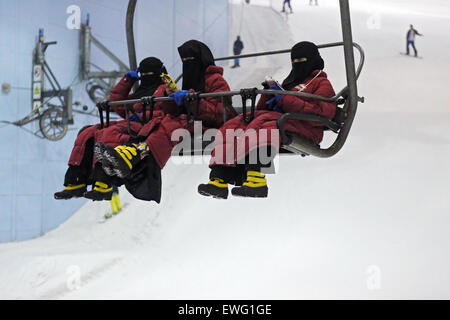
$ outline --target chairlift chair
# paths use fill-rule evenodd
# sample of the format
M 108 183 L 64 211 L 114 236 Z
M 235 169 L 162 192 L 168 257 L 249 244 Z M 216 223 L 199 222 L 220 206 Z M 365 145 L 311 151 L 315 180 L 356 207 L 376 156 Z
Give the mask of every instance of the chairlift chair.
M 325 97 L 294 91 L 260 90 L 256 88 L 244 89 L 236 91 L 209 93 L 197 93 L 188 97 L 192 104 L 202 98 L 210 97 L 221 98 L 223 103 L 225 98 L 240 95 L 243 99 L 243 116 L 247 118 L 247 108 L 250 107 L 250 114 L 254 114 L 256 95 L 261 94 L 274 94 L 291 95 L 327 101 L 334 101 L 338 104 L 335 118 L 331 120 L 320 116 L 304 113 L 284 113 L 277 122 L 282 140 L 280 152 L 288 152 L 304 156 L 309 155 L 324 158 L 330 157 L 339 152 L 345 143 L 353 122 L 357 109 L 358 102 L 364 102 L 364 98 L 358 96 L 357 82 L 364 64 L 364 52 L 360 45 L 353 42 L 348 0 L 339 0 L 343 41 L 318 45 L 319 49 L 342 46 L 344 50 L 345 65 L 347 85 L 333 97 Z M 304 137 L 285 130 L 285 123 L 290 120 L 297 120 L 318 122 L 322 124 L 326 130 L 331 130 L 337 134 L 336 138 L 329 148 L 322 148 Z M 151 119 L 154 102 L 159 101 L 166 101 L 174 99 L 169 97 L 142 97 L 144 98 L 110 102 L 104 102 L 97 105 L 100 112 L 100 119 L 102 126 L 104 125 L 103 116 L 103 110 L 106 110 L 106 125 L 109 125 L 109 107 L 115 105 L 123 105 L 127 106 L 126 116 L 129 123 L 129 113 L 136 114 L 132 106 L 136 103 L 142 103 L 144 108 L 149 107 L 150 113 L 150 119 L 140 119 L 143 123 Z M 131 70 L 137 67 L 133 28 L 133 18 L 137 0 L 129 0 L 129 4 L 126 19 L 126 31 L 129 57 Z M 215 58 L 215 61 L 219 61 L 275 54 L 289 53 L 290 49 Z M 355 72 L 354 47 L 358 51 L 360 57 L 358 67 Z M 201 154 L 209 143 L 203 145 L 203 150 L 196 150 L 192 149 L 190 154 Z M 247 107 L 247 99 L 251 101 L 251 105 Z M 226 113 L 224 108 L 224 121 Z M 145 115 L 145 108 L 143 114 Z

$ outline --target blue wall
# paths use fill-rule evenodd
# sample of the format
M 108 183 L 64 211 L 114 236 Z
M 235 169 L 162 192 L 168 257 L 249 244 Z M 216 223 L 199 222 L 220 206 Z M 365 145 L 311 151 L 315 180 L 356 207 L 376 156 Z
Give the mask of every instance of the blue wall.
M 0 93 L 0 121 L 15 121 L 30 113 L 31 59 L 39 28 L 44 28 L 46 41 L 58 41 L 57 45 L 48 47 L 46 58 L 62 87 L 71 86 L 74 92 L 73 100 L 92 106 L 84 88 L 85 83 L 78 81 L 78 30 L 69 30 L 66 26 L 68 5 L 77 5 L 81 8 L 83 20 L 89 12 L 93 34 L 122 60 L 128 64 L 124 22 L 128 0 L 21 0 L 17 1 L 0 0 L 0 83 L 9 83 L 12 87 L 10 94 Z M 0 123 L 0 143 L 3 150 L 0 154 L 0 242 L 24 240 L 39 236 L 56 227 L 67 219 L 83 204 L 85 200 L 53 201 L 53 193 L 61 189 L 68 158 L 78 129 L 87 124 L 97 122 L 96 118 L 75 114 L 75 124 L 69 127 L 69 132 L 62 140 L 55 142 L 40 139 L 20 128 Z M 217 56 L 226 55 L 228 51 L 228 30 L 229 12 L 227 0 L 170 0 L 166 1 L 138 0 L 135 22 L 135 30 L 138 60 L 151 55 L 160 57 L 174 76 L 182 72 L 176 48 L 184 41 L 194 38 L 206 42 Z M 114 66 L 100 51 L 92 49 L 92 62 L 110 71 Z M 34 122 L 24 127 L 34 132 L 38 130 L 38 123 Z
M 228 55 L 228 37 L 229 9 L 227 0 L 168 0 L 164 1 L 143 1 L 138 4 L 137 9 L 136 29 L 137 49 L 138 60 L 144 58 L 149 55 L 155 55 L 161 57 L 169 71 L 177 75 L 181 74 L 181 62 L 178 54 L 177 47 L 187 40 L 193 39 L 197 39 L 206 43 L 212 49 L 214 56 L 223 56 Z M 158 12 L 158 14 L 149 14 L 152 12 Z

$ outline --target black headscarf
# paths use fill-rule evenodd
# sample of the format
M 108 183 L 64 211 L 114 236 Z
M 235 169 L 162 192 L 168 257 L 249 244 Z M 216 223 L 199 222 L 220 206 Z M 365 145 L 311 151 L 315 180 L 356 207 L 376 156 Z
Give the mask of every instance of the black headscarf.
M 284 89 L 289 90 L 301 83 L 315 70 L 322 70 L 324 67 L 324 62 L 320 55 L 318 48 L 314 43 L 304 41 L 294 45 L 291 51 L 292 70 L 291 71 L 287 78 L 283 81 L 282 86 Z
M 167 72 L 162 62 L 158 59 L 154 57 L 148 57 L 141 61 L 139 65 L 139 70 L 141 78 L 139 87 L 136 91 L 132 96 L 133 99 L 137 99 L 146 96 L 152 96 L 158 87 L 162 82 L 160 75 Z
M 208 66 L 215 65 L 213 55 L 208 47 L 202 42 L 195 40 L 189 40 L 179 47 L 178 48 L 179 54 L 183 62 L 183 78 L 182 89 L 185 90 L 193 89 L 196 91 L 204 91 L 205 87 L 205 72 Z

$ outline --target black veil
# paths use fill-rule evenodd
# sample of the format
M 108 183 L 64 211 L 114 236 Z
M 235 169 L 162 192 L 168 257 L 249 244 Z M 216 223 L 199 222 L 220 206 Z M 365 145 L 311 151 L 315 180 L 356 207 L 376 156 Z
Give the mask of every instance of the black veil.
M 301 83 L 315 70 L 322 70 L 324 67 L 324 62 L 319 52 L 318 48 L 315 44 L 311 42 L 304 41 L 294 45 L 291 51 L 292 70 L 285 80 L 283 81 L 282 86 L 284 89 L 289 90 Z
M 193 89 L 196 91 L 204 91 L 205 85 L 205 72 L 208 66 L 215 65 L 213 55 L 208 47 L 202 42 L 195 40 L 189 40 L 179 47 L 178 48 L 179 54 L 183 62 L 183 78 L 182 89 L 185 90 Z

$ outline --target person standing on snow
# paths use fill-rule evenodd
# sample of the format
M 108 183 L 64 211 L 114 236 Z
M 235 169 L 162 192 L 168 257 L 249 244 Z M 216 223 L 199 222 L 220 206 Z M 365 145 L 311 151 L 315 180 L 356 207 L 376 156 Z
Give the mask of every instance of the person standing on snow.
M 294 13 L 293 12 L 291 5 L 290 0 L 284 0 L 283 3 L 283 7 L 281 12 L 285 12 L 285 8 L 286 2 L 290 10 L 290 13 Z
M 237 38 L 234 43 L 233 46 L 233 54 L 236 55 L 240 55 L 244 47 L 243 43 L 240 39 L 240 36 L 237 36 Z M 230 68 L 233 68 L 240 67 L 239 60 L 239 58 L 235 58 L 234 61 L 234 65 Z
M 415 46 L 415 37 L 416 35 L 420 36 L 424 36 L 423 35 L 419 33 L 416 29 L 414 29 L 413 25 L 410 25 L 410 28 L 407 33 L 406 38 L 407 42 L 406 47 L 406 54 L 409 55 L 409 47 L 411 44 L 413 48 L 415 53 L 415 58 L 418 55 L 417 50 Z

